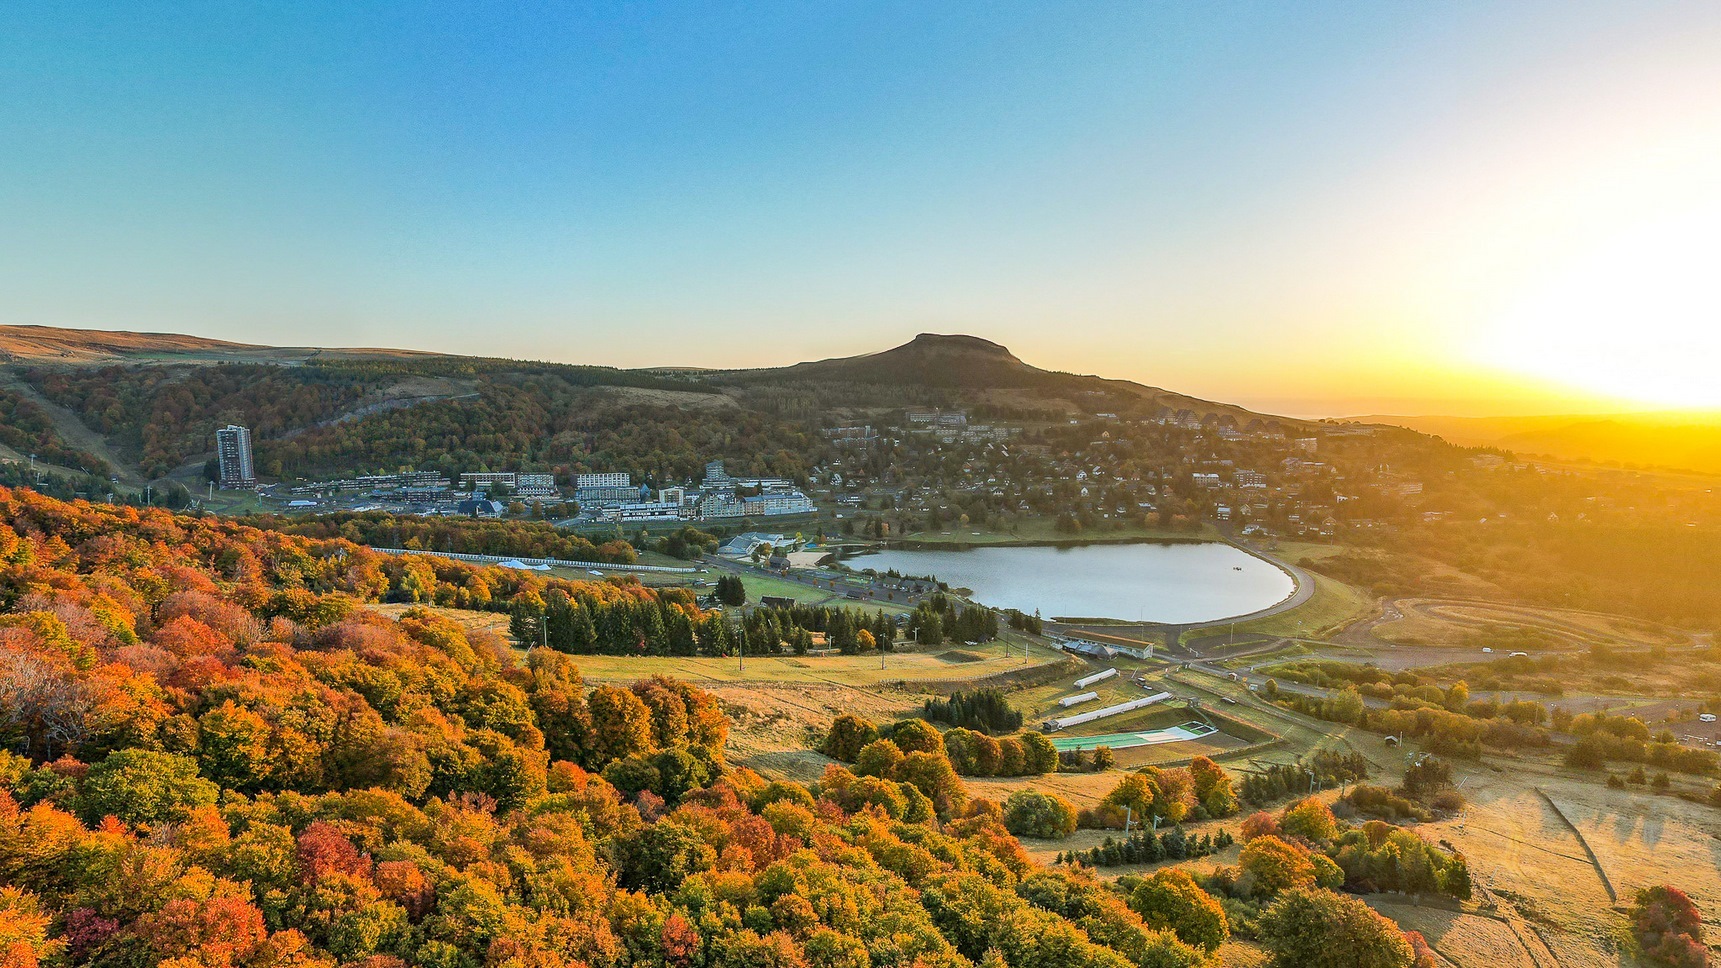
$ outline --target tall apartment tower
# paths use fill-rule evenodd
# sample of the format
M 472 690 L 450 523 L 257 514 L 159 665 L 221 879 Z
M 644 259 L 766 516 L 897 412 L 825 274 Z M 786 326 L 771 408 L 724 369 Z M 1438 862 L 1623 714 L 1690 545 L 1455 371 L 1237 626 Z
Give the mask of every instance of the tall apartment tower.
M 219 466 L 219 483 L 222 488 L 254 486 L 256 481 L 253 465 L 251 435 L 247 428 L 235 425 L 229 425 L 216 431 Z

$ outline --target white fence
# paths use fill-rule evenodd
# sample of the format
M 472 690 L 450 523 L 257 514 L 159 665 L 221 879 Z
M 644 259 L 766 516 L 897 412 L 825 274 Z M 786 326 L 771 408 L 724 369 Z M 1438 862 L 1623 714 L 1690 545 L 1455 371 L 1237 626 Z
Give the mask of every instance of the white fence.
M 1115 676 L 1118 674 L 1116 668 L 1110 668 L 1101 672 L 1075 681 L 1076 688 L 1085 688 L 1096 683 Z
M 1056 729 L 1061 729 L 1135 710 L 1172 698 L 1172 694 L 1163 692 L 1121 704 L 1052 721 Z
M 519 562 L 523 564 L 591 570 L 623 572 L 694 573 L 698 569 L 691 567 L 662 566 L 574 561 L 550 558 L 534 558 L 469 554 L 426 550 L 415 550 L 384 548 L 371 549 L 385 554 L 400 555 L 414 554 L 440 557 L 480 564 L 498 564 L 505 561 Z

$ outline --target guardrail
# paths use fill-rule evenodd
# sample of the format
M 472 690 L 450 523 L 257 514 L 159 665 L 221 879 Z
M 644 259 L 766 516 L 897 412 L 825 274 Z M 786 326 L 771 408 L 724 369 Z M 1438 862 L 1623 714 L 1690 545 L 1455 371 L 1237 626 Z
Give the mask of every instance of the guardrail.
M 484 555 L 423 550 L 416 550 L 373 547 L 373 551 L 394 555 L 424 555 L 482 564 L 498 564 L 505 561 L 517 561 L 523 564 L 605 571 L 692 574 L 700 570 L 692 567 L 685 567 L 576 561 L 548 558 Z

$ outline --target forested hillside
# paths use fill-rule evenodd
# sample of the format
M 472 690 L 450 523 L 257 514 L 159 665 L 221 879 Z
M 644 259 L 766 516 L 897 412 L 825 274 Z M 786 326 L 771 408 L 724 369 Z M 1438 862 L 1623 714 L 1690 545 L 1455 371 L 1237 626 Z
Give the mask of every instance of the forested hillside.
M 87 426 L 107 437 L 149 477 L 159 476 L 212 451 L 214 429 L 230 422 L 248 426 L 253 431 L 258 471 L 268 477 L 358 474 L 411 467 L 451 473 L 504 464 L 509 467 L 603 469 L 622 463 L 666 479 L 695 478 L 705 462 L 718 453 L 730 457 L 733 472 L 791 476 L 803 470 L 809 441 L 803 432 L 762 411 L 734 406 L 714 388 L 697 381 L 672 380 L 637 371 L 495 360 L 435 357 L 409 360 L 343 361 L 302 365 L 111 366 L 99 368 L 29 368 L 20 374 L 48 398 L 78 414 Z M 444 393 L 402 399 L 394 390 L 422 380 L 443 381 Z
M 100 457 L 74 448 L 58 434 L 49 415 L 39 406 L 15 392 L 0 389 L 0 443 L 26 457 L 33 455 L 41 461 L 100 475 L 108 474 L 110 468 Z
M 259 438 L 273 437 L 330 418 L 363 395 L 369 386 L 352 374 L 323 368 L 231 364 L 183 368 L 114 366 L 90 369 L 32 369 L 23 375 L 48 398 L 78 414 L 87 426 L 110 439 L 121 452 L 134 458 L 145 477 L 157 477 L 212 449 L 215 429 L 228 423 L 244 423 Z
M 371 599 L 442 600 L 571 592 L 582 600 L 702 617 L 682 594 L 387 559 L 344 541 L 288 536 L 216 520 L 57 500 L 0 488 L 0 735 L 0 877 L 0 958 L 8 965 L 292 965 L 585 966 L 1196 965 L 1202 956 L 1079 870 L 1048 873 L 1032 864 L 985 801 L 929 796 L 909 780 L 844 781 L 837 769 L 820 793 L 731 768 L 722 755 L 728 725 L 708 694 L 665 678 L 587 690 L 570 656 L 540 648 L 522 660 L 503 642 L 417 610 L 392 621 L 361 607 Z

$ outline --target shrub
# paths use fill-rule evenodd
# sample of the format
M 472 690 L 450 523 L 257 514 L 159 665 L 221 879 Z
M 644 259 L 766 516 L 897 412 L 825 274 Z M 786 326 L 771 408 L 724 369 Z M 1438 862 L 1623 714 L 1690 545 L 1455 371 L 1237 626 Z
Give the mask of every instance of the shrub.
M 878 739 L 866 745 L 857 755 L 854 772 L 860 775 L 877 777 L 889 779 L 894 777 L 897 768 L 903 760 L 903 751 L 890 739 Z
M 91 767 L 84 781 L 80 801 L 85 818 L 93 823 L 109 815 L 131 824 L 151 824 L 180 818 L 192 807 L 214 805 L 220 792 L 216 785 L 198 775 L 196 762 L 188 757 L 140 749 L 128 749 L 113 753 Z
M 1183 941 L 1211 952 L 1224 943 L 1230 935 L 1230 926 L 1224 910 L 1217 900 L 1197 886 L 1187 873 L 1177 868 L 1168 868 L 1156 872 L 1137 887 L 1130 897 L 1130 905 L 1149 926 L 1171 930 Z
M 1260 943 L 1271 953 L 1273 968 L 1411 968 L 1414 952 L 1398 927 L 1360 901 L 1325 890 L 1296 889 L 1285 892 L 1259 920 Z
M 1233 837 L 1222 829 L 1214 834 L 1188 837 L 1177 826 L 1158 836 L 1152 829 L 1138 829 L 1121 841 L 1109 837 L 1098 847 L 1061 856 L 1059 862 L 1087 864 L 1091 866 L 1106 867 L 1133 864 L 1153 863 L 1166 859 L 1180 860 L 1203 857 L 1227 848 L 1235 842 Z
M 1056 748 L 1047 737 L 1037 732 L 1028 732 L 1021 735 L 1020 740 L 1024 750 L 1024 769 L 1026 773 L 1035 775 L 1057 772 L 1058 753 Z
M 931 800 L 939 816 L 949 816 L 961 809 L 967 798 L 965 788 L 941 750 L 937 752 L 918 751 L 907 754 L 896 768 L 895 778 L 918 789 Z
M 1191 761 L 1189 769 L 1193 782 L 1195 796 L 1200 806 L 1208 816 L 1214 818 L 1230 816 L 1239 810 L 1238 798 L 1229 777 L 1221 767 L 1208 757 L 1196 756 Z
M 866 719 L 850 714 L 844 714 L 837 717 L 832 723 L 821 746 L 821 752 L 830 757 L 846 763 L 854 763 L 863 748 L 878 738 L 878 731 L 875 725 Z
M 1307 850 L 1274 836 L 1261 836 L 1244 845 L 1239 860 L 1239 885 L 1245 893 L 1258 897 L 1269 897 L 1284 891 L 1314 887 L 1316 878 L 1316 868 Z
M 970 692 L 956 691 L 946 700 L 928 699 L 923 706 L 923 718 L 953 726 L 989 732 L 1012 732 L 1021 728 L 1023 721 L 1022 713 L 1012 708 L 1004 692 L 995 688 L 983 688 Z
M 1670 886 L 1663 885 L 1639 890 L 1630 913 L 1631 942 L 1640 963 L 1649 968 L 1705 968 L 1708 964 L 1707 949 L 1704 944 L 1701 915 L 1685 893 Z
M 1017 836 L 1044 839 L 1063 839 L 1076 830 L 1076 810 L 1069 802 L 1056 795 L 1034 791 L 1017 791 L 1004 802 L 1004 822 L 1006 829 Z
M 1337 821 L 1329 807 L 1324 802 L 1310 797 L 1288 808 L 1280 820 L 1280 830 L 1286 836 L 1300 838 L 1314 844 L 1324 844 L 1329 842 L 1338 834 Z
M 1359 784 L 1348 792 L 1339 802 L 1348 806 L 1359 815 L 1377 817 L 1392 821 L 1405 820 L 1427 821 L 1432 817 L 1427 809 L 1384 788 L 1367 784 Z M 1456 791 L 1442 791 L 1440 797 Z M 1458 798 L 1457 806 L 1462 806 L 1462 797 Z
M 1262 836 L 1277 836 L 1280 832 L 1277 818 L 1265 811 L 1259 811 L 1245 818 L 1242 823 L 1239 836 L 1243 841 L 1248 842 Z
M 916 752 L 943 752 L 944 748 L 942 737 L 938 730 L 923 720 L 912 719 L 898 722 L 890 732 L 890 740 L 905 754 Z

